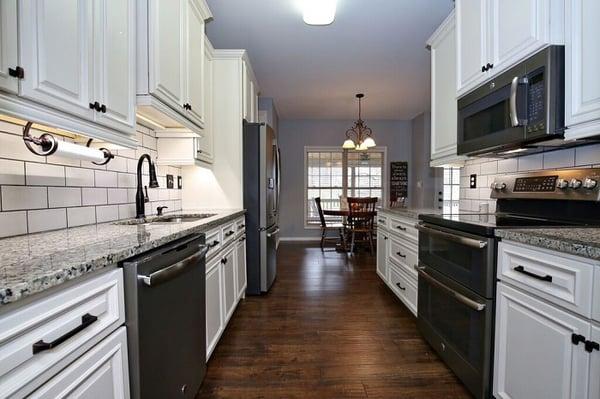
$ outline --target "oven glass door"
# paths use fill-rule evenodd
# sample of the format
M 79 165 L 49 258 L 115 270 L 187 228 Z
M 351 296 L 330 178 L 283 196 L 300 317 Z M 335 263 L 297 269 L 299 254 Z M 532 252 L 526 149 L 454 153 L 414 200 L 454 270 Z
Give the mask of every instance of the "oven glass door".
M 522 126 L 513 127 L 510 110 L 511 84 L 509 84 L 495 90 L 483 97 L 463 107 L 458 110 L 458 154 L 472 153 L 511 145 L 525 139 L 526 129 Z M 527 94 L 525 90 L 518 90 L 517 94 L 520 98 L 516 99 L 520 109 L 518 114 L 522 115 L 525 110 L 526 103 L 523 96 Z
M 418 321 L 419 329 L 427 340 L 436 350 L 448 365 L 476 397 L 485 397 L 489 386 L 491 365 L 493 310 L 493 301 L 477 296 L 425 266 L 421 265 L 419 272 L 418 311 Z
M 419 226 L 419 260 L 435 270 L 465 286 L 479 295 L 488 298 L 492 298 L 494 294 L 494 281 L 496 248 L 494 239 L 446 230 L 425 224 Z

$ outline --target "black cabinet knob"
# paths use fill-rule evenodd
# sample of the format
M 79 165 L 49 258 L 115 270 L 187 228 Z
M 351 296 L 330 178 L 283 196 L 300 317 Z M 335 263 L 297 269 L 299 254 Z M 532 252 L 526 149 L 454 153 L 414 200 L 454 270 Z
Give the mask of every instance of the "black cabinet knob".
M 481 71 L 482 73 L 487 71 L 486 66 L 482 66 L 481 69 Z
M 486 70 L 492 69 L 494 65 L 490 63 L 489 62 L 486 66 Z
M 102 104 L 100 108 L 100 112 L 105 113 L 106 113 L 107 109 L 106 105 Z

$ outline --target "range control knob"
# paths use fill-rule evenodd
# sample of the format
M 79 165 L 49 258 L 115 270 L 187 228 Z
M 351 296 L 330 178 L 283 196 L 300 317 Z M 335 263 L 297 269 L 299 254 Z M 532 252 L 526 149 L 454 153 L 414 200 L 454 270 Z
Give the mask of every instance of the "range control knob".
M 507 186 L 506 183 L 502 182 L 498 183 L 497 182 L 495 189 L 500 191 L 505 190 Z
M 569 187 L 569 182 L 565 179 L 558 179 L 556 185 L 556 187 L 563 190 Z
M 569 183 L 569 187 L 573 189 L 579 189 L 582 185 L 582 181 L 574 178 Z
M 598 183 L 597 180 L 593 179 L 588 177 L 584 180 L 583 185 L 584 188 L 591 190 L 597 187 Z
M 492 182 L 494 183 L 491 183 L 490 187 L 492 190 L 496 190 L 497 183 L 496 182 Z

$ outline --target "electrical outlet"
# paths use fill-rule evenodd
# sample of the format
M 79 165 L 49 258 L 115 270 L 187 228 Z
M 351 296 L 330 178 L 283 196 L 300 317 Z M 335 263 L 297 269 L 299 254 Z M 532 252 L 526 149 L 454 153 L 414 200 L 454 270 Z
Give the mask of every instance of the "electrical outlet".
M 166 176 L 166 180 L 167 188 L 169 189 L 173 189 L 174 187 L 174 176 L 172 175 L 167 174 Z
M 177 176 L 177 179 L 178 189 L 182 189 L 182 176 Z
M 477 188 L 477 175 L 475 174 L 471 174 L 470 177 L 470 188 L 472 189 Z

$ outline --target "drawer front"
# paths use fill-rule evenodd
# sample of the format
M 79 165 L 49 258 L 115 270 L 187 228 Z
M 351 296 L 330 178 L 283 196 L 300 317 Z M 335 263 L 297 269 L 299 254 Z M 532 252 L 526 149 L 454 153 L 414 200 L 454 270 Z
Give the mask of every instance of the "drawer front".
M 600 323 L 600 266 L 596 266 L 595 271 L 594 293 L 593 306 L 593 313 L 592 318 Z
M 129 384 L 126 327 L 122 327 L 91 349 L 32 394 L 30 398 L 40 398 L 49 399 L 69 397 L 73 396 L 83 398 L 102 398 L 125 399 L 130 398 Z
M 214 254 L 218 253 L 222 245 L 221 229 L 217 228 L 210 231 L 206 233 L 205 239 L 206 245 L 208 245 L 210 249 L 207 253 L 206 258 L 208 259 L 214 255 Z
M 236 235 L 240 235 L 239 234 L 244 232 L 245 230 L 245 217 L 244 217 L 237 219 L 235 223 L 235 227 Z
M 418 290 L 416 280 L 404 272 L 401 268 L 391 262 L 389 271 L 390 275 L 390 284 L 392 289 L 414 315 L 417 315 L 417 306 Z
M 123 269 L 116 269 L 41 299 L 7 314 L 0 318 L 0 391 L 8 395 L 23 396 L 37 388 L 78 357 L 108 335 L 125 321 L 123 282 Z M 50 342 L 53 347 L 48 349 Z
M 221 227 L 221 234 L 223 245 L 221 246 L 225 247 L 228 243 L 232 242 L 235 237 L 236 233 L 236 227 L 235 222 L 231 222 Z
M 392 217 L 389 219 L 389 223 L 388 227 L 389 231 L 393 232 L 415 244 L 419 243 L 418 242 L 418 232 L 415 227 L 416 221 L 412 219 L 396 217 Z
M 592 293 L 594 265 L 587 263 L 582 259 L 552 251 L 542 250 L 538 248 L 507 242 L 500 242 L 498 249 L 498 276 L 500 280 L 513 284 L 530 293 L 534 294 L 586 317 L 590 318 L 592 309 Z
M 387 215 L 380 213 L 378 213 L 376 217 L 376 223 L 378 228 L 388 229 L 386 228 L 388 228 L 389 219 Z
M 401 266 L 404 271 L 416 278 L 418 274 L 414 267 L 418 264 L 418 255 L 417 248 L 406 240 L 391 235 L 389 238 L 388 253 L 388 258 L 395 262 L 397 264 Z

